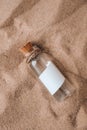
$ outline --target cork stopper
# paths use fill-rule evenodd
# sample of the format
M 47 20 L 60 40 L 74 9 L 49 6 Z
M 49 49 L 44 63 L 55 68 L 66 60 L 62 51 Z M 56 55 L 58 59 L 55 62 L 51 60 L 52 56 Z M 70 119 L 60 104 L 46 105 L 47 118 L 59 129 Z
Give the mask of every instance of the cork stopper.
M 22 52 L 24 55 L 25 56 L 27 57 L 29 54 L 30 53 L 33 51 L 33 47 L 31 42 L 29 42 L 21 48 L 19 49 L 21 53 Z

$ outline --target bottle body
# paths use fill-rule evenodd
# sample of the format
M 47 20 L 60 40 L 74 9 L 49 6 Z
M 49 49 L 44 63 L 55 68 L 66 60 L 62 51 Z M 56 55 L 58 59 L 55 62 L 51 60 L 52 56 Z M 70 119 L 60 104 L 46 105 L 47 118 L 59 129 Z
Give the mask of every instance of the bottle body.
M 47 55 L 49 54 L 43 53 L 39 54 L 38 56 L 31 60 L 30 65 L 30 66 L 32 69 L 36 74 L 40 80 L 48 90 L 51 94 L 52 95 L 58 100 L 60 101 L 65 99 L 66 97 L 71 96 L 74 90 L 73 88 L 72 90 L 72 88 L 68 86 L 67 80 L 65 78 L 53 62 L 52 58 Z

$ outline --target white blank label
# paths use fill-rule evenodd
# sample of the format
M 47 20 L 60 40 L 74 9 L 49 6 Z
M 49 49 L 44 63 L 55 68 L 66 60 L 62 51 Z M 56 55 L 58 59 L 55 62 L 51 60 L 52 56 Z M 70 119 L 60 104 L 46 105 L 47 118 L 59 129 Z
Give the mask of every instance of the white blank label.
M 39 77 L 39 78 L 44 85 L 45 85 L 48 90 L 52 95 L 61 87 L 65 80 L 65 78 L 55 65 L 50 61 L 49 61 L 46 69 L 43 71 Z

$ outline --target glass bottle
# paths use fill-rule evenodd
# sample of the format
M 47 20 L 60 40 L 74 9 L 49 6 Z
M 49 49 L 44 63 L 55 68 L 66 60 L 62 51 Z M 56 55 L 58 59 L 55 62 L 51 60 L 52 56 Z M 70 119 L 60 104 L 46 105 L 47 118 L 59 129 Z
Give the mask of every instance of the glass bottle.
M 34 45 L 33 44 L 29 42 L 30 43 L 28 43 L 19 50 L 26 56 L 26 61 L 29 66 L 30 64 L 30 66 L 34 72 L 35 72 L 39 79 L 47 89 L 50 93 L 52 95 L 58 100 L 61 101 L 72 95 L 72 94 L 74 90 L 74 88 L 72 88 L 71 84 L 68 82 L 60 71 L 56 66 L 53 61 L 52 57 L 51 57 L 46 53 L 42 51 L 41 50 L 38 46 Z

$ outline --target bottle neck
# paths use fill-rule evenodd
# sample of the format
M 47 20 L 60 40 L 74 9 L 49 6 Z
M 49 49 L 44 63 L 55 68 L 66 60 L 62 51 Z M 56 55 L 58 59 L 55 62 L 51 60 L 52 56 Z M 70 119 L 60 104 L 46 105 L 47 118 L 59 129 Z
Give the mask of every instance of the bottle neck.
M 33 45 L 33 50 L 29 53 L 28 54 L 26 61 L 28 63 L 29 63 L 34 59 L 40 54 L 42 53 L 41 49 L 35 45 L 34 47 Z

